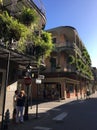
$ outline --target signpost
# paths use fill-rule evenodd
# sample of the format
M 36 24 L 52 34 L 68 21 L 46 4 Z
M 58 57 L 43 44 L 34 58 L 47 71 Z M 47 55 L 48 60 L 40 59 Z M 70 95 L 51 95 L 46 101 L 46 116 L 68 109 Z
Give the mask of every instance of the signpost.
M 36 79 L 37 89 L 37 98 L 36 111 L 36 118 L 38 118 L 38 94 L 39 84 L 43 83 L 42 82 L 42 79 L 44 79 L 44 75 L 38 75 L 38 78 Z
M 27 101 L 25 107 L 24 120 L 28 120 L 28 106 L 29 94 L 29 86 L 31 83 L 31 78 L 29 77 L 25 77 L 24 80 L 25 84 L 27 88 Z

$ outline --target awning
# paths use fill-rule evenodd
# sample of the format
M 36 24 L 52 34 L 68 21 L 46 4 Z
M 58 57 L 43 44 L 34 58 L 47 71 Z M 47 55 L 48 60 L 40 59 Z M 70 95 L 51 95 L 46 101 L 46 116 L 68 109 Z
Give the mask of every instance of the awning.
M 36 64 L 36 61 L 34 56 L 31 56 L 27 55 L 17 52 L 14 50 L 8 49 L 5 47 L 1 45 L 0 46 L 0 58 L 6 59 L 7 58 L 9 53 L 10 53 L 10 60 L 15 62 L 19 64 L 19 65 L 26 66 L 29 64 L 33 66 L 37 65 Z

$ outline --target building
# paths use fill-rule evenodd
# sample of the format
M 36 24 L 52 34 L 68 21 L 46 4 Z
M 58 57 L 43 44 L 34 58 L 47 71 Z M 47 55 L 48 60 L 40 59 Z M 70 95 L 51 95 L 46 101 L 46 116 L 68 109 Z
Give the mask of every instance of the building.
M 40 18 L 40 22 L 38 23 L 40 28 L 40 29 L 45 27 L 46 21 L 45 10 L 44 6 L 40 0 L 24 0 L 26 1 L 22 0 L 18 1 L 19 0 L 3 0 L 3 8 L 5 8 L 9 11 L 7 12 L 10 12 L 10 14 L 16 17 L 18 17 L 23 8 L 26 7 L 33 9 L 35 9 L 37 13 Z
M 92 67 L 92 70 L 94 78 L 93 83 L 92 81 L 93 87 L 93 91 L 94 93 L 97 89 L 97 68 L 96 67 Z
M 79 36 L 77 31 L 74 27 L 68 26 L 62 26 L 58 27 L 47 30 L 48 33 L 49 31 L 52 35 L 52 39 L 54 44 L 54 49 L 50 57 L 49 57 L 45 60 L 46 66 L 46 70 L 43 72 L 41 73 L 45 75 L 45 79 L 44 79 L 39 91 L 40 96 L 44 96 L 46 98 L 55 99 L 59 98 L 63 99 L 70 98 L 83 98 L 85 95 L 87 88 L 91 89 L 92 85 L 91 83 L 93 79 L 93 77 L 91 69 L 91 60 L 87 50 L 85 46 Z
M 8 107 L 13 106 L 13 97 L 12 99 L 15 90 L 16 90 L 18 85 L 18 81 L 22 75 L 22 79 L 24 77 L 23 72 L 26 71 L 26 68 L 29 64 L 29 62 L 31 66 L 35 66 L 37 64 L 36 61 L 35 57 L 33 55 L 29 55 L 29 52 L 25 54 L 21 53 L 17 51 L 13 48 L 8 48 L 5 46 L 3 40 L 2 42 L 2 38 L 0 35 L 0 107 L 0 116 L 1 114 L 3 119 L 5 109 L 5 101 L 6 103 L 6 105 L 8 105 L 7 103 L 9 103 L 9 105 L 10 106 L 6 106 L 6 108 L 10 108 Z M 38 25 L 38 30 L 42 30 L 45 26 L 46 22 L 45 12 L 35 3 L 31 0 L 19 0 L 21 1 L 15 0 L 3 0 L 0 4 L 0 12 L 1 14 L 3 10 L 5 10 L 11 15 L 16 18 L 18 18 L 18 16 L 21 12 L 24 6 L 27 7 L 32 8 L 30 9 L 35 9 L 40 19 L 39 23 L 37 23 Z M 11 97 L 10 99 L 6 96 L 10 95 Z

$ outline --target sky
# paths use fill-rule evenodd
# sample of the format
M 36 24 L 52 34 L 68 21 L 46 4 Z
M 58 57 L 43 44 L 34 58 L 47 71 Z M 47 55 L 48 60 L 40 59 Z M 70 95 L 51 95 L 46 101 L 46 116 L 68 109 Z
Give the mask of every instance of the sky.
M 45 30 L 60 26 L 70 26 L 75 27 L 78 33 L 80 38 L 84 44 L 91 58 L 92 64 L 93 67 L 97 67 L 97 0 L 42 0 L 43 5 L 45 9 L 46 14 L 46 18 L 47 20 Z

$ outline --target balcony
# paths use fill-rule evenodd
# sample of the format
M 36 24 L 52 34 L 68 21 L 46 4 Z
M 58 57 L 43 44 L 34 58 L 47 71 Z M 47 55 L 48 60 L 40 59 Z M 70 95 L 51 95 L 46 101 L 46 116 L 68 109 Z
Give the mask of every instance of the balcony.
M 40 1 L 42 0 L 30 0 L 33 4 L 33 1 L 35 5 L 39 8 L 41 12 L 45 15 L 45 8 L 42 2 Z
M 46 22 L 45 9 L 44 11 L 43 6 L 41 2 L 40 3 L 40 7 L 38 4 L 35 0 L 34 1 L 32 0 L 3 0 L 3 7 L 7 9 L 10 13 L 10 14 L 15 16 L 18 17 L 19 13 L 20 13 L 24 6 L 28 8 L 31 8 L 36 10 L 38 14 L 42 19 L 42 25 L 45 26 Z
M 62 51 L 68 49 L 74 49 L 74 44 L 70 43 L 65 43 L 67 42 L 63 43 L 55 44 L 55 50 Z
M 62 43 L 58 44 L 59 43 L 55 44 L 55 51 L 58 52 L 67 51 L 65 52 L 71 53 L 69 52 L 74 50 L 74 52 L 76 52 L 80 57 L 81 55 L 81 51 L 77 46 L 75 43 L 65 42 L 66 43 Z
M 68 63 L 67 62 L 63 69 L 64 72 L 75 72 L 76 71 L 76 67 L 75 64 L 72 65 Z

